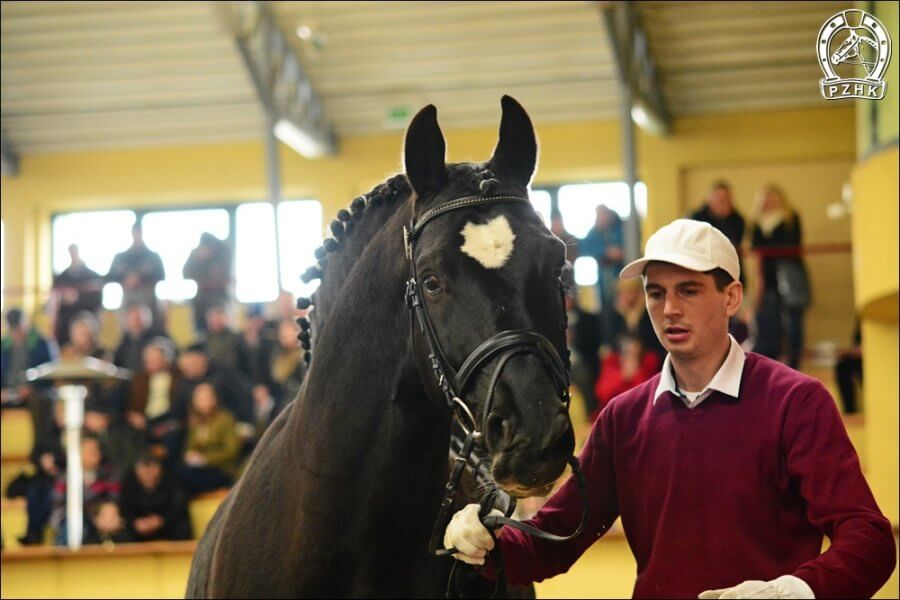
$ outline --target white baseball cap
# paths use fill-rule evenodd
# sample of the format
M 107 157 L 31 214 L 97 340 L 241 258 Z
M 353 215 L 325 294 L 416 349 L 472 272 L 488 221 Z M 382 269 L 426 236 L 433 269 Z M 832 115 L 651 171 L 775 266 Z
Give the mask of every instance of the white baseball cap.
M 628 279 L 642 275 L 647 264 L 652 261 L 668 262 L 695 271 L 704 272 L 719 268 L 725 270 L 735 281 L 739 280 L 740 266 L 737 253 L 732 243 L 723 233 L 708 223 L 689 219 L 677 219 L 654 233 L 647 241 L 643 257 L 628 264 L 619 274 L 620 279 Z

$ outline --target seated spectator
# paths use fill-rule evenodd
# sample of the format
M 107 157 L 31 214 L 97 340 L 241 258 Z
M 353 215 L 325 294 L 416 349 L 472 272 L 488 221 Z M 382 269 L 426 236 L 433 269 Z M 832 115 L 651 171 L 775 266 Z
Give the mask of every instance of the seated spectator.
M 108 457 L 109 466 L 113 472 L 115 479 L 121 481 L 122 477 L 130 471 L 134 463 L 145 449 L 145 443 L 143 433 L 135 429 L 125 421 L 114 419 L 108 410 L 90 407 L 85 409 L 84 418 L 84 431 L 98 438 L 103 456 Z
M 853 337 L 853 346 L 848 350 L 840 353 L 835 368 L 835 375 L 845 415 L 857 413 L 856 390 L 856 385 L 861 385 L 863 380 L 861 333 L 859 321 L 857 320 Z
M 178 369 L 182 376 L 177 392 L 177 401 L 184 407 L 190 407 L 194 389 L 199 383 L 209 382 L 215 387 L 221 406 L 229 411 L 238 422 L 237 428 L 240 436 L 246 442 L 250 442 L 255 435 L 253 401 L 250 385 L 239 371 L 222 368 L 209 360 L 202 345 L 195 344 L 184 350 L 178 358 Z
M 219 407 L 216 389 L 210 383 L 201 383 L 194 388 L 189 419 L 186 450 L 184 456 L 184 464 L 179 469 L 179 478 L 190 496 L 223 487 L 230 486 L 234 481 L 241 444 L 235 428 L 235 420 L 229 412 Z
M 100 324 L 93 314 L 85 311 L 77 315 L 71 320 L 68 337 L 68 343 L 61 348 L 60 357 L 64 360 L 70 360 L 87 357 L 91 357 L 106 361 L 112 361 L 112 353 L 101 347 L 99 342 Z
M 594 390 L 594 385 L 599 373 L 599 367 L 597 356 L 601 341 L 600 319 L 598 315 L 584 310 L 573 295 L 566 293 L 565 302 L 568 323 L 567 332 L 567 346 L 572 349 L 570 364 L 572 382 L 581 393 L 584 402 L 585 414 L 590 415 L 594 412 L 597 406 Z
M 61 349 L 60 356 L 62 360 L 75 361 L 87 358 L 94 358 L 106 361 L 112 361 L 112 353 L 100 346 L 99 341 L 100 326 L 94 315 L 88 312 L 82 312 L 71 322 L 69 336 L 69 343 Z M 88 394 L 85 400 L 85 408 L 109 412 L 114 411 L 117 407 L 117 390 L 118 384 L 114 381 L 100 381 L 96 380 L 88 383 L 80 382 L 86 385 Z M 56 382 L 58 386 L 62 382 Z
M 206 310 L 206 335 L 203 342 L 205 351 L 210 360 L 218 366 L 226 369 L 235 370 L 240 368 L 240 356 L 241 336 L 230 328 L 229 316 L 224 305 L 216 305 Z
M 123 479 L 120 506 L 128 530 L 137 541 L 163 540 L 185 540 L 191 538 L 191 529 L 186 494 L 175 479 L 165 470 L 159 458 L 151 453 L 146 453 L 136 463 L 132 471 Z
M 245 325 L 241 334 L 240 355 L 240 370 L 254 387 L 260 385 L 270 388 L 269 359 L 276 339 L 266 328 L 266 323 L 261 304 L 252 304 L 247 307 L 245 314 Z M 267 389 L 265 393 L 269 393 L 271 389 Z
M 92 504 L 88 509 L 88 515 L 93 528 L 84 535 L 84 545 L 97 544 L 109 545 L 136 541 L 126 527 L 118 506 L 115 501 L 105 500 Z
M 88 509 L 93 505 L 105 501 L 117 502 L 120 490 L 119 481 L 115 478 L 112 468 L 105 462 L 99 439 L 91 434 L 84 434 L 81 440 L 81 458 L 83 473 L 83 493 L 84 517 L 83 540 L 94 534 L 93 523 L 89 517 Z M 53 507 L 50 522 L 57 530 L 56 545 L 67 545 L 66 516 L 66 500 L 67 482 L 65 473 L 60 473 L 55 482 L 53 493 Z
M 637 278 L 617 281 L 615 308 L 609 318 L 610 328 L 602 333 L 604 354 L 616 344 L 619 337 L 625 334 L 639 339 L 644 349 L 656 354 L 661 365 L 666 353 L 654 331 L 649 315 L 645 307 L 645 298 L 641 280 Z
M 608 353 L 602 360 L 602 365 L 595 389 L 595 395 L 598 400 L 598 407 L 591 419 L 596 419 L 602 409 L 616 396 L 652 378 L 661 368 L 660 360 L 655 353 L 644 349 L 641 340 L 637 337 L 626 333 L 620 336 L 617 349 Z
M 35 475 L 29 479 L 26 492 L 27 520 L 26 535 L 18 539 L 21 545 L 34 545 L 43 543 L 45 529 L 50 518 L 53 506 L 53 492 L 55 481 L 65 468 L 66 456 L 62 438 L 65 424 L 64 402 L 59 401 L 54 404 L 53 419 L 48 421 L 44 430 L 35 432 L 35 442 L 29 458 L 35 467 Z
M 55 359 L 55 347 L 46 341 L 31 324 L 20 309 L 14 308 L 8 311 L 6 317 L 8 332 L 0 341 L 0 398 L 3 408 L 12 407 L 27 407 L 31 414 L 33 430 L 38 431 L 44 430 L 52 419 L 52 408 L 49 394 L 50 384 L 44 382 L 28 383 L 26 376 L 26 370 Z
M 123 326 L 124 334 L 115 352 L 113 361 L 117 366 L 136 371 L 141 370 L 144 346 L 152 339 L 159 336 L 168 337 L 165 333 L 155 326 L 151 309 L 144 305 L 132 305 L 126 309 Z
M 279 324 L 277 342 L 270 357 L 270 378 L 272 389 L 272 396 L 281 407 L 295 398 L 299 390 L 306 372 L 306 363 L 303 357 L 303 352 L 297 341 L 297 327 L 292 321 L 283 321 Z
M 157 452 L 171 463 L 180 455 L 187 415 L 186 404 L 178 395 L 181 376 L 174 364 L 175 356 L 175 345 L 166 337 L 155 337 L 148 341 L 143 350 L 143 368 L 133 376 L 130 386 L 126 419 L 133 428 L 144 433 L 147 443 L 157 448 Z

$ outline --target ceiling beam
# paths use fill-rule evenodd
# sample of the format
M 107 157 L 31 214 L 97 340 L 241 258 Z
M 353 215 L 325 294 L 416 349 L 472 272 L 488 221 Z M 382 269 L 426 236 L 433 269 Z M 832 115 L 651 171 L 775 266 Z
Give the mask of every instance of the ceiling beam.
M 3 175 L 11 177 L 18 175 L 19 171 L 20 158 L 18 154 L 12 146 L 5 132 L 0 132 L 0 171 Z
M 251 78 L 260 101 L 272 123 L 278 124 L 282 130 L 289 130 L 293 139 L 300 138 L 308 151 L 301 152 L 308 157 L 336 154 L 337 148 L 336 135 L 326 119 L 322 102 L 289 40 L 279 27 L 272 9 L 267 2 L 214 2 L 217 17 L 235 42 Z
M 618 74 L 622 84 L 630 88 L 632 99 L 631 113 L 635 123 L 644 129 L 656 134 L 667 135 L 671 129 L 671 115 L 657 73 L 656 64 L 650 49 L 646 32 L 632 3 L 627 1 L 598 2 L 606 32 L 615 58 Z

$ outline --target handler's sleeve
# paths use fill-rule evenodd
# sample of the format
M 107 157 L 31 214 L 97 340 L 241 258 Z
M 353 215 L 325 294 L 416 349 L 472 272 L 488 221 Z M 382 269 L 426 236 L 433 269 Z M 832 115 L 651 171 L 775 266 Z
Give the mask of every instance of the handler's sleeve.
M 869 598 L 881 588 L 891 575 L 895 564 L 895 546 L 890 523 L 880 511 L 861 471 L 860 463 L 832 397 L 821 384 L 815 383 L 807 393 L 790 405 L 784 422 L 783 445 L 788 470 L 808 504 L 807 516 L 812 525 L 832 541 L 829 549 L 818 557 L 801 565 L 793 574 L 808 583 L 817 598 Z

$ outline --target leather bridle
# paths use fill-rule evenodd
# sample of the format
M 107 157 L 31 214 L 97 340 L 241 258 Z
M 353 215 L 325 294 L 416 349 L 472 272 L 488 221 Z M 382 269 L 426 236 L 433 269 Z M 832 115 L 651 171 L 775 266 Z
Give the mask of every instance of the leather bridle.
M 411 312 L 411 332 L 415 340 L 415 325 L 417 321 L 427 346 L 430 367 L 447 406 L 456 417 L 466 436 L 456 456 L 456 461 L 429 542 L 429 552 L 437 556 L 452 555 L 456 550 L 443 548 L 443 532 L 449 519 L 453 496 L 476 444 L 483 439 L 482 430 L 487 422 L 496 386 L 503 369 L 512 357 L 519 354 L 532 354 L 541 361 L 554 383 L 558 395 L 568 411 L 569 400 L 569 374 L 567 366 L 552 343 L 539 333 L 529 330 L 511 330 L 499 332 L 482 343 L 466 358 L 457 371 L 449 362 L 439 342 L 424 301 L 419 292 L 420 284 L 415 261 L 416 243 L 424 228 L 435 219 L 454 210 L 505 203 L 530 205 L 529 198 L 514 195 L 472 196 L 451 200 L 425 212 L 417 220 L 414 215 L 403 230 L 405 254 L 409 264 L 409 278 L 406 283 L 406 303 Z M 581 533 L 587 520 L 589 507 L 585 481 L 576 457 L 571 456 L 568 460 L 578 484 L 584 507 L 581 521 L 576 531 L 567 536 L 554 535 L 509 518 L 515 506 L 515 499 L 508 499 L 505 517 L 488 516 L 498 494 L 506 494 L 497 488 L 482 501 L 481 520 L 489 530 L 508 525 L 545 540 L 568 541 Z M 462 397 L 479 373 L 491 362 L 496 360 L 496 365 L 490 377 L 480 423 Z

